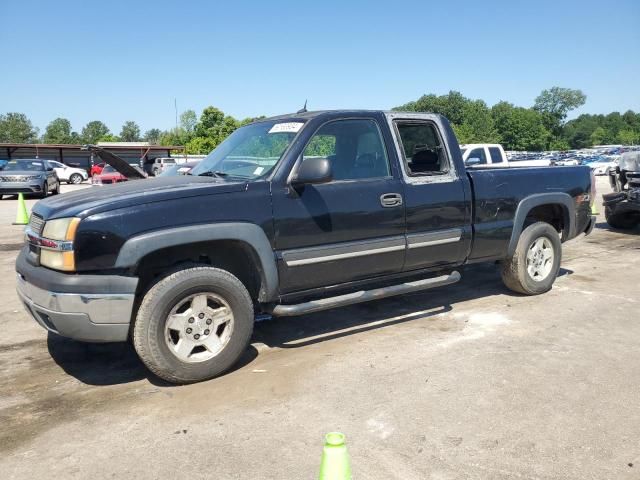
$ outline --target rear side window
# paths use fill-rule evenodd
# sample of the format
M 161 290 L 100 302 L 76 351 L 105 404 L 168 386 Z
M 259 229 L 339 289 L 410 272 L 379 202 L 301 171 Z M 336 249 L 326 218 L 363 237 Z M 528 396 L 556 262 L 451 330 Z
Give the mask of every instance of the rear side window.
M 443 174 L 449 172 L 449 164 L 443 148 L 441 140 L 434 126 L 430 123 L 422 122 L 397 121 L 396 125 L 401 143 L 404 156 L 404 162 L 408 176 L 421 176 L 437 174 Z
M 479 159 L 479 163 L 475 163 L 478 164 L 487 164 L 487 159 L 486 157 L 484 148 L 477 148 L 472 150 L 469 154 L 467 158 L 467 161 L 473 158 Z
M 491 159 L 492 163 L 501 163 L 504 161 L 503 157 L 499 148 L 495 147 L 489 147 L 489 152 Z
M 316 157 L 324 157 L 330 161 L 334 180 L 348 180 L 386 177 L 390 175 L 389 163 L 379 129 L 375 121 L 367 119 L 355 119 L 332 121 L 322 126 L 309 141 L 303 153 L 303 158 Z

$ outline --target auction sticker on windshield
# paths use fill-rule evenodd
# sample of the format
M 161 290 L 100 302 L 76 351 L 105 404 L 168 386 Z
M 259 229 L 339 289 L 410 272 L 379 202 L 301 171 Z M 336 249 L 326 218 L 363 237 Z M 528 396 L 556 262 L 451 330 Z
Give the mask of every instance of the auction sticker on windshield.
M 285 123 L 278 123 L 272 126 L 268 133 L 287 133 L 291 132 L 295 133 L 298 132 L 304 123 L 302 122 L 289 122 Z

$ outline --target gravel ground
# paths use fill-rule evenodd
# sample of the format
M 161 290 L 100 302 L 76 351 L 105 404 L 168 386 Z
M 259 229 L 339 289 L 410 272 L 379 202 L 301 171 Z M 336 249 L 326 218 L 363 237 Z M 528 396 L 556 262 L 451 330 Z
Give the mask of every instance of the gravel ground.
M 551 293 L 536 297 L 514 295 L 502 286 L 496 265 L 480 265 L 463 272 L 463 280 L 455 286 L 300 317 L 258 323 L 251 348 L 234 371 L 223 377 L 195 385 L 178 387 L 165 384 L 145 371 L 129 344 L 88 345 L 48 335 L 25 314 L 16 296 L 13 268 L 22 228 L 9 225 L 15 216 L 16 200 L 3 200 L 0 204 L 0 350 L 0 471 L 5 479 L 58 478 L 107 478 L 272 479 L 317 477 L 323 434 L 334 429 L 346 433 L 355 478 L 382 479 L 513 479 L 566 479 L 640 478 L 640 321 L 640 232 L 619 232 L 609 229 L 602 214 L 592 235 L 565 244 L 562 271 Z M 600 194 L 609 190 L 602 177 L 598 184 Z

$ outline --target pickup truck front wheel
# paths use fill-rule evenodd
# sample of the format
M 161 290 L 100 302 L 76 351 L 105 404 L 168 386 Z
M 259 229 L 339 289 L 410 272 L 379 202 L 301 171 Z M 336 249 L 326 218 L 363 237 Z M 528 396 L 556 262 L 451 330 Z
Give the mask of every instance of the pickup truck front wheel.
M 521 234 L 514 253 L 512 257 L 504 261 L 502 267 L 502 278 L 505 285 L 510 289 L 516 292 L 528 295 L 536 295 L 544 293 L 550 290 L 559 272 L 562 250 L 561 242 L 557 231 L 550 225 L 544 222 L 537 222 L 528 226 Z
M 234 276 L 228 272 L 217 268 L 199 266 L 180 270 L 160 280 L 146 293 L 140 305 L 133 330 L 133 342 L 138 355 L 147 367 L 158 376 L 172 383 L 193 383 L 218 376 L 233 366 L 247 348 L 252 333 L 254 320 L 252 300 L 244 285 Z

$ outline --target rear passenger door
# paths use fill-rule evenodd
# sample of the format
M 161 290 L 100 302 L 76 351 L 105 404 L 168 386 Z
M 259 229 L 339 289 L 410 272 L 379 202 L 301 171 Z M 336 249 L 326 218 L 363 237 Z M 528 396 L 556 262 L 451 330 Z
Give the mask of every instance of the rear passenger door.
M 405 195 L 405 207 L 407 226 L 407 251 L 404 270 L 434 269 L 461 264 L 465 260 L 469 250 L 472 236 L 470 210 L 471 200 L 466 181 L 466 172 L 457 172 L 451 159 L 451 153 L 444 142 L 437 125 L 432 121 L 396 118 L 392 122 L 397 142 L 398 152 L 402 169 Z M 483 149 L 476 154 L 487 161 Z M 472 151 L 469 159 L 475 155 Z

